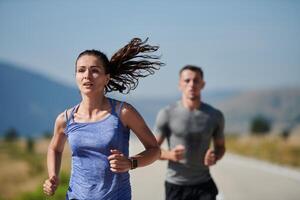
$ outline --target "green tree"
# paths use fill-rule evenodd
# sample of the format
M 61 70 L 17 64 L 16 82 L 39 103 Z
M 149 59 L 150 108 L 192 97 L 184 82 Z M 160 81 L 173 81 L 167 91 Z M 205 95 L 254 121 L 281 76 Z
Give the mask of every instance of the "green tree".
M 250 127 L 250 129 L 251 133 L 256 134 L 264 134 L 268 133 L 271 129 L 271 124 L 269 120 L 267 118 L 260 115 L 255 117 L 254 117 L 251 122 Z
M 16 129 L 12 128 L 11 128 L 7 130 L 6 130 L 4 134 L 4 138 L 6 142 L 7 141 L 10 142 L 15 141 L 19 138 L 19 134 Z
M 49 131 L 44 131 L 42 135 L 43 135 L 43 138 L 47 139 L 51 138 L 53 134 Z
M 35 145 L 35 141 L 32 137 L 28 137 L 26 140 L 26 148 L 29 153 L 35 152 L 34 151 Z
M 283 139 L 285 140 L 290 136 L 291 130 L 289 128 L 285 128 L 287 129 L 282 130 L 281 134 L 280 134 Z

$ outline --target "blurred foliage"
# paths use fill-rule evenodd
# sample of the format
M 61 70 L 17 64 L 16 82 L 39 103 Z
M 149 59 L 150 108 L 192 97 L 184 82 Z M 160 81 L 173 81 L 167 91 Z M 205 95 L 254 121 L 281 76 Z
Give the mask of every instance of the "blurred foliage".
M 43 171 L 43 167 L 44 155 L 36 154 L 32 152 L 25 151 L 24 147 L 17 143 L 6 142 L 2 142 L 0 146 L 0 150 L 8 155 L 13 159 L 17 160 L 21 160 L 25 161 L 29 164 L 30 168 L 30 174 L 35 174 L 39 173 Z M 33 148 L 33 143 L 28 145 L 32 145 L 32 147 L 28 147 L 27 145 L 27 148 Z M 34 141 L 31 142 L 34 143 Z
M 69 179 L 69 175 L 67 173 L 63 172 L 61 172 L 60 177 L 60 183 L 58 188 L 53 196 L 48 196 L 44 195 L 42 186 L 38 186 L 36 190 L 33 192 L 28 192 L 21 194 L 18 198 L 17 196 L 16 200 L 40 200 L 44 199 L 49 200 L 61 200 L 65 199 L 66 195 L 66 192 L 68 188 Z
M 33 138 L 29 137 L 26 139 L 26 148 L 29 153 L 33 153 L 34 152 L 35 144 L 35 140 Z
M 60 200 L 65 199 L 67 189 L 68 189 L 69 175 L 63 171 L 69 171 L 67 167 L 66 170 L 62 169 L 60 176 L 60 184 L 54 196 L 50 197 L 43 194 L 42 185 L 46 175 L 47 177 L 46 156 L 47 148 L 50 141 L 48 140 L 37 140 L 31 137 L 24 139 L 20 139 L 14 142 L 9 142 L 5 140 L 0 140 L 0 153 L 1 165 L 3 164 L 4 171 L 0 172 L 0 180 L 6 183 L 0 189 L 0 200 Z M 27 184 L 30 184 L 29 188 Z
M 12 128 L 10 128 L 4 132 L 4 140 L 8 142 L 12 142 L 18 140 L 19 138 L 19 134 L 16 129 Z
M 43 138 L 47 139 L 51 138 L 53 134 L 49 131 L 44 131 L 42 135 L 43 135 Z
M 291 130 L 289 129 L 284 129 L 280 134 L 281 137 L 285 140 L 290 136 Z
M 261 134 L 265 134 L 269 132 L 271 129 L 271 125 L 270 121 L 266 118 L 260 115 L 255 117 L 254 117 L 251 122 L 250 127 L 250 129 L 251 133 L 259 135 Z
M 277 164 L 281 164 L 296 167 L 300 167 L 300 138 L 290 138 L 284 139 L 279 135 L 267 135 L 263 136 L 254 135 L 250 136 L 226 136 L 226 147 L 228 151 L 239 154 L 256 158 L 269 161 Z

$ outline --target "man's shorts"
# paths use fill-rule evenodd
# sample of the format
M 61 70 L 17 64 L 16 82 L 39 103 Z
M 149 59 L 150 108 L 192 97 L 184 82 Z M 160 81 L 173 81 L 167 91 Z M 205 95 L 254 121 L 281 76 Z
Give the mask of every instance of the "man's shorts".
M 177 185 L 172 183 L 166 182 L 165 183 L 165 190 L 166 200 L 216 200 L 216 197 L 218 193 L 218 190 L 216 185 L 212 179 L 208 181 L 200 184 L 192 185 Z

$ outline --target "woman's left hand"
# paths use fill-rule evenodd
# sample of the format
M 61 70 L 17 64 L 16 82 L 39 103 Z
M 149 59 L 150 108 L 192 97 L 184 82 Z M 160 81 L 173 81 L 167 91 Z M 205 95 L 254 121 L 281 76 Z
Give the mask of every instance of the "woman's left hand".
M 111 151 L 111 155 L 108 158 L 110 165 L 110 167 L 111 171 L 119 173 L 124 172 L 126 172 L 130 170 L 131 168 L 131 161 L 121 152 L 115 149 L 111 150 L 109 151 Z

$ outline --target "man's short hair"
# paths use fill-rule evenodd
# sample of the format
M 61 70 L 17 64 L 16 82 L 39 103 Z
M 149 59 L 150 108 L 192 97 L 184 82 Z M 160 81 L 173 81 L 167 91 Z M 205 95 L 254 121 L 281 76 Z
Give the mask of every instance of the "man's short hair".
M 179 75 L 181 75 L 181 73 L 185 70 L 190 70 L 196 72 L 198 72 L 203 80 L 204 76 L 204 74 L 202 69 L 200 69 L 202 68 L 197 66 L 191 65 L 187 65 L 185 66 L 180 70 Z

